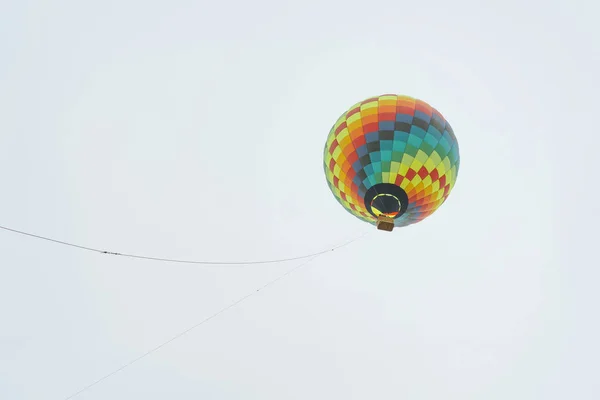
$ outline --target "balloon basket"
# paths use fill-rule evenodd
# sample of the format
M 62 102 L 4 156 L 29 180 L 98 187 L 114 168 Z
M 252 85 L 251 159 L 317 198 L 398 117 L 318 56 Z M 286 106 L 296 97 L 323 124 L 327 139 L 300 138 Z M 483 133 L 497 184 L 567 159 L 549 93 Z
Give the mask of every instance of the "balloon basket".
M 391 232 L 393 229 L 395 225 L 394 224 L 394 219 L 383 215 L 379 215 L 377 219 L 377 229 L 380 230 Z

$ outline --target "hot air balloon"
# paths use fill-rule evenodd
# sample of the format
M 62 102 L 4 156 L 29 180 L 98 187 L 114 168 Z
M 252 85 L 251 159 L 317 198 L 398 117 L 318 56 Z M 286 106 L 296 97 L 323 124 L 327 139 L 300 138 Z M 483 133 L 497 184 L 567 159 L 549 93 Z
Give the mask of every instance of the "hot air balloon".
M 445 202 L 456 182 L 460 161 L 458 143 L 451 127 L 442 114 L 422 100 L 402 95 L 386 94 L 359 102 L 342 114 L 330 130 L 324 150 L 324 167 L 327 183 L 335 198 L 345 209 L 356 217 L 385 231 L 391 231 L 396 227 L 403 227 L 419 222 L 433 213 Z

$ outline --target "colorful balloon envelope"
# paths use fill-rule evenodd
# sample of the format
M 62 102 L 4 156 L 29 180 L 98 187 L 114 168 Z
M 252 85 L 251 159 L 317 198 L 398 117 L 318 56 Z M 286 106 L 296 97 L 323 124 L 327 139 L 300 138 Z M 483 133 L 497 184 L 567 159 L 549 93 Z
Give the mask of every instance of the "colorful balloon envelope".
M 383 95 L 364 100 L 344 112 L 330 130 L 324 150 L 324 167 L 328 185 L 337 201 L 349 212 L 360 219 L 387 231 L 419 222 L 437 210 L 448 197 L 456 181 L 460 163 L 458 143 L 451 127 L 442 114 L 425 102 L 408 96 L 398 95 Z

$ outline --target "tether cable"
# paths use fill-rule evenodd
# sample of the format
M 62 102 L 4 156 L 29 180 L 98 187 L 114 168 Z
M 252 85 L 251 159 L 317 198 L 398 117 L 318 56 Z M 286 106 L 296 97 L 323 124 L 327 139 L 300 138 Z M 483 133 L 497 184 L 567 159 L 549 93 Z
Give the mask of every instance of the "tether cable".
M 233 308 L 265 288 L 273 285 L 285 277 L 305 266 L 325 252 L 320 253 L 312 256 L 306 261 L 301 263 L 255 290 L 242 297 L 196 324 L 172 337 L 166 341 L 116 369 L 78 391 L 67 397 L 63 400 L 69 400 L 75 397 L 94 386 L 122 371 L 133 364 L 181 337 L 229 310 Z M 344 247 L 352 243 L 365 236 L 367 232 L 357 237 L 336 247 L 337 248 Z
M 132 254 L 122 253 L 84 246 L 55 239 L 26 232 L 10 228 L 0 225 L 0 229 L 14 233 L 59 244 L 97 253 L 114 256 L 164 262 L 191 264 L 208 265 L 240 265 L 263 264 L 271 264 L 305 259 L 321 255 L 339 248 L 344 245 L 340 245 L 317 252 L 301 256 L 286 258 L 266 260 L 232 261 L 203 261 L 163 258 L 155 257 Z

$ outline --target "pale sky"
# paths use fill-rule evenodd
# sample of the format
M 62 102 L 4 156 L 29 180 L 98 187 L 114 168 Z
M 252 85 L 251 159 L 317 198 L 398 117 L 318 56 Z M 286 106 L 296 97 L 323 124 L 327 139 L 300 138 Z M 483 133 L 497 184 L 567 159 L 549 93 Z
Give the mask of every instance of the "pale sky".
M 378 2 L 326 1 L 283 2 L 113 1 L 6 1 L 0 4 L 0 225 L 91 247 L 152 256 L 203 260 L 236 261 L 294 257 L 327 249 L 368 232 L 367 237 L 317 259 L 231 309 L 79 395 L 75 399 L 329 400 L 333 399 L 582 400 L 600 399 L 597 244 L 597 163 L 600 72 L 598 6 L 592 1 Z M 238 266 L 199 266 L 110 257 L 0 231 L 0 400 L 62 400 L 302 263 Z M 388 234 L 349 215 L 328 192 L 322 165 L 322 151 L 330 127 L 347 108 L 364 98 L 385 93 L 407 94 L 428 102 L 447 118 L 459 140 L 461 163 L 457 183 L 447 202 L 426 221 Z

